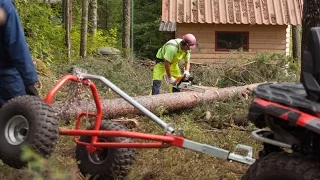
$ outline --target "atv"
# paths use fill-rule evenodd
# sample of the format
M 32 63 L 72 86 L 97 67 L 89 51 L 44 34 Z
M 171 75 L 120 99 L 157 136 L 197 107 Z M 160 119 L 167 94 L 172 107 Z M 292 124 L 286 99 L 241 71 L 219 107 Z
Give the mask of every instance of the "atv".
M 254 98 L 249 108 L 248 119 L 259 129 L 252 132 L 251 137 L 263 143 L 263 149 L 259 153 L 259 157 L 255 162 L 242 177 L 243 180 L 277 180 L 311 180 L 320 179 L 320 165 L 319 161 L 320 149 L 320 62 L 320 27 L 315 27 L 310 29 L 308 36 L 308 42 L 307 47 L 303 54 L 301 79 L 301 83 L 291 83 L 287 82 L 279 83 L 267 83 L 259 85 L 253 92 Z

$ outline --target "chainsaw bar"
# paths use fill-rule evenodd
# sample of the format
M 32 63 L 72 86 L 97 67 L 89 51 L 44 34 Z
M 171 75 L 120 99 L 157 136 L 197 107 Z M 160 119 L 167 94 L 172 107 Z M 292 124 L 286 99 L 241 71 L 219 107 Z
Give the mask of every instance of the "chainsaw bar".
M 192 86 L 190 82 L 182 82 L 176 87 L 179 89 L 185 90 L 194 91 L 202 93 L 206 92 L 205 91 L 204 89 Z

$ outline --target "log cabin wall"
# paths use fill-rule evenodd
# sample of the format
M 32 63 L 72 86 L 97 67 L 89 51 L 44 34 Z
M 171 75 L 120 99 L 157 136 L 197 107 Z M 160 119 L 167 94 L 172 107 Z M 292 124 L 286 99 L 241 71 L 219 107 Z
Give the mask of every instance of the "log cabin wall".
M 191 62 L 207 63 L 224 62 L 229 60 L 233 60 L 242 59 L 254 56 L 260 52 L 268 51 L 277 53 L 286 54 L 286 47 L 288 47 L 288 44 L 286 36 L 287 32 L 286 30 L 288 26 L 286 25 L 254 25 L 232 24 L 199 24 L 177 23 L 176 37 L 182 37 L 183 34 L 190 33 L 194 34 L 200 47 L 200 51 L 196 49 L 192 51 L 191 58 Z M 247 33 L 248 37 L 246 48 L 248 48 L 244 50 L 219 50 L 217 46 L 216 37 L 216 33 L 227 33 L 230 32 L 234 32 Z

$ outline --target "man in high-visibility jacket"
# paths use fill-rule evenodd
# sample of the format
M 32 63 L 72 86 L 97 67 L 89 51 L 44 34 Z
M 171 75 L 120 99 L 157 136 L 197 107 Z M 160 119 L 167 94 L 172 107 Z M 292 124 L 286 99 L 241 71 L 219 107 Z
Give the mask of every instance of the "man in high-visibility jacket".
M 0 107 L 13 97 L 19 96 L 28 94 L 38 96 L 38 92 L 34 85 L 38 80 L 38 76 L 34 65 L 31 56 L 24 34 L 20 19 L 12 0 L 0 0 L 0 44 Z
M 159 94 L 162 80 L 164 75 L 167 74 L 168 80 L 171 85 L 176 83 L 176 79 L 181 76 L 181 72 L 178 65 L 180 60 L 184 59 L 184 72 L 183 74 L 187 79 L 190 75 L 189 71 L 190 67 L 190 49 L 196 48 L 196 39 L 194 35 L 190 34 L 186 34 L 182 38 L 173 39 L 164 44 L 158 51 L 156 55 L 157 62 L 153 70 L 153 74 L 152 81 L 153 79 L 151 95 Z M 170 92 L 174 92 L 174 88 L 170 87 Z

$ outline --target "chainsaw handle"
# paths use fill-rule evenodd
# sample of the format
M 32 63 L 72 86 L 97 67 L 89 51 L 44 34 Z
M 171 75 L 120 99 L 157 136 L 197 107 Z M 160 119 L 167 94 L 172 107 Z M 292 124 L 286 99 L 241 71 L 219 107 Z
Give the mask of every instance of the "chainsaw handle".
M 178 77 L 176 80 L 177 84 L 177 88 L 182 82 L 182 81 L 185 77 L 185 74 L 183 77 Z

